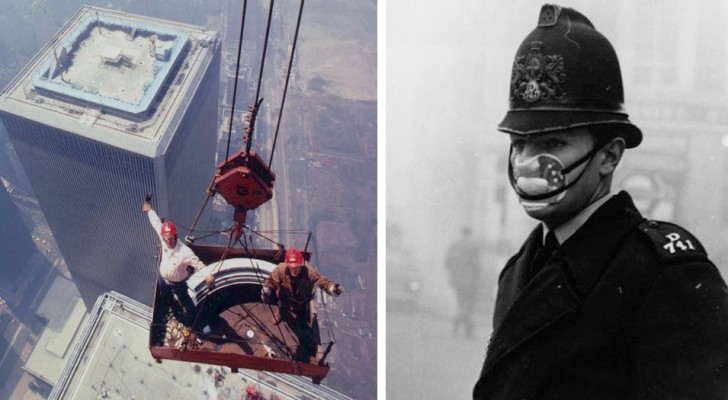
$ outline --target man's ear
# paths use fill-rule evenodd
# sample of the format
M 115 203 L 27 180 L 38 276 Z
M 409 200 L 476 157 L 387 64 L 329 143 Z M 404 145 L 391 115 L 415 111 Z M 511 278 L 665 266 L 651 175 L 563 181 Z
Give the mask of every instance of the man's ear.
M 603 146 L 601 152 L 605 155 L 601 159 L 601 163 L 599 167 L 599 171 L 601 175 L 608 175 L 612 174 L 621 160 L 626 147 L 625 140 L 620 137 L 616 137 Z

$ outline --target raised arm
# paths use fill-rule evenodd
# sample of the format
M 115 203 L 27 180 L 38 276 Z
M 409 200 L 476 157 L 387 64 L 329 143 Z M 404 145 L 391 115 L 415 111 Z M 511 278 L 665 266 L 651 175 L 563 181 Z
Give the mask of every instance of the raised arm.
M 161 238 L 161 227 L 162 223 L 160 219 L 156 213 L 153 209 L 151 209 L 147 211 L 147 215 L 151 225 L 156 234 Z
M 309 272 L 309 276 L 312 281 L 323 290 L 327 292 L 332 295 L 338 296 L 344 291 L 343 287 L 339 284 L 335 282 L 330 280 L 322 274 L 313 268 L 310 264 L 306 263 Z
M 146 193 L 144 199 L 142 207 L 143 212 L 146 212 L 151 225 L 156 234 L 161 238 L 161 228 L 162 222 L 155 211 L 153 209 L 151 205 L 151 200 L 152 196 L 151 193 Z

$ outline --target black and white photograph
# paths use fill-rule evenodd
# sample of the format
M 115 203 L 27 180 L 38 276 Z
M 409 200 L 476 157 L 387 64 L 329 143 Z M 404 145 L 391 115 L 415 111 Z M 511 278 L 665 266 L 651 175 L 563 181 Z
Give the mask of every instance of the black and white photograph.
M 728 270 L 728 105 L 728 5 L 720 1 L 692 2 L 676 0 L 563 1 L 556 4 L 527 0 L 442 3 L 399 0 L 387 2 L 386 39 L 386 396 L 391 399 L 447 398 L 504 399 L 728 399 L 728 290 L 724 281 Z

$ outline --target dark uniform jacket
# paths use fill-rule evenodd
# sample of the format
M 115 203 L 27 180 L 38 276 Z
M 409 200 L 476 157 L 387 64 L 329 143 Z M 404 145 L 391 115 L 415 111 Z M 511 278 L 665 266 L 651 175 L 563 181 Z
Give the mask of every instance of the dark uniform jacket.
M 282 308 L 297 312 L 306 311 L 308 303 L 313 297 L 314 286 L 318 286 L 324 290 L 328 290 L 334 283 L 307 264 L 301 268 L 301 272 L 297 278 L 293 278 L 288 270 L 285 263 L 281 263 L 276 266 L 264 284 L 272 290 L 277 296 L 281 303 Z M 294 279 L 298 281 L 295 290 L 293 283 Z
M 493 324 L 494 329 L 480 377 L 474 388 L 473 399 L 728 399 L 728 288 L 697 239 L 680 227 L 669 223 L 645 220 L 636 209 L 629 195 L 622 191 L 601 206 L 577 232 L 563 243 L 541 270 L 529 279 L 529 264 L 542 241 L 543 233 L 540 225 L 534 230 L 518 253 L 508 261 L 500 277 Z

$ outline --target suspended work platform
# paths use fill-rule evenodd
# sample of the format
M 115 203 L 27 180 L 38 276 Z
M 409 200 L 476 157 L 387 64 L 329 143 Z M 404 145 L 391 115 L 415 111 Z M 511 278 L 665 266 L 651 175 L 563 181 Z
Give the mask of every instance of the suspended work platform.
M 226 248 L 222 246 L 188 244 L 207 266 L 187 280 L 190 296 L 196 304 L 197 308 L 193 326 L 184 326 L 160 301 L 156 290 L 149 344 L 151 355 L 159 362 L 165 359 L 227 366 L 234 371 L 240 368 L 283 373 L 310 377 L 314 383 L 320 383 L 326 376 L 330 368 L 324 361 L 334 342 L 329 341 L 322 346 L 317 312 L 313 300 L 311 304 L 310 325 L 317 353 L 307 362 L 297 361 L 294 356 L 299 345 L 299 339 L 286 322 L 280 321 L 279 306 L 260 302 L 262 284 L 276 265 L 283 260 L 283 253 L 276 250 L 258 249 L 250 253 L 245 248 L 228 248 L 228 258 L 220 262 Z M 215 281 L 213 288 L 207 287 L 204 277 L 214 271 Z

